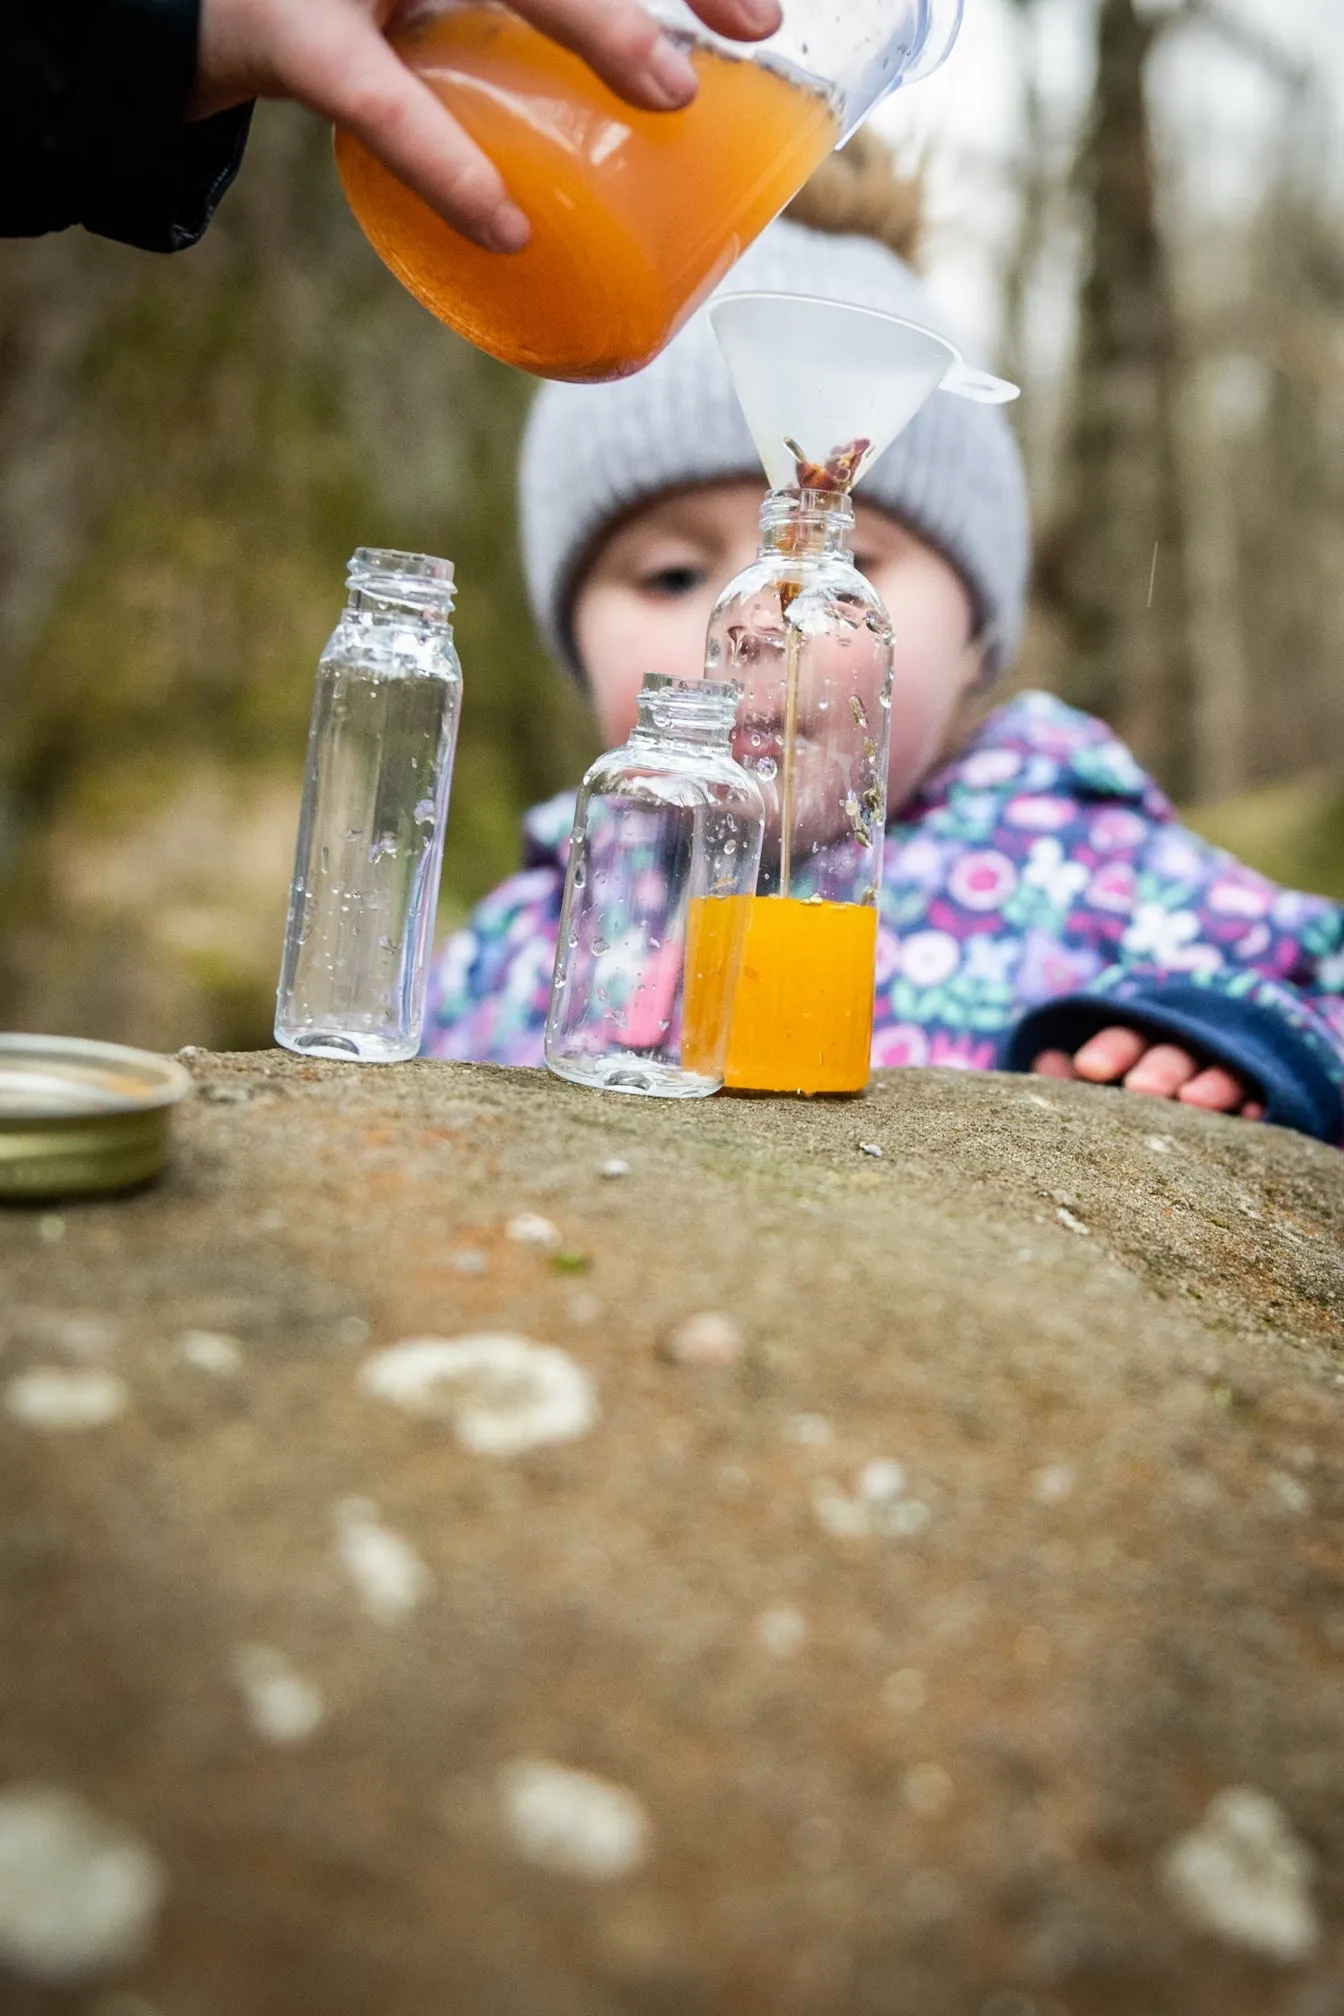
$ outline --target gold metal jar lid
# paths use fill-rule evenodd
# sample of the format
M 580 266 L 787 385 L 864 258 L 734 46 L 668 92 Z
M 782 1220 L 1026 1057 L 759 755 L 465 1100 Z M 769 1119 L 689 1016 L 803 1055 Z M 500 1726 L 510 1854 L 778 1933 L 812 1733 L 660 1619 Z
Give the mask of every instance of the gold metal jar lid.
M 189 1093 L 192 1081 L 181 1064 L 153 1053 L 84 1039 L 0 1033 L 0 1200 L 21 1201 L 98 1194 L 131 1187 L 158 1175 L 167 1158 L 171 1107 Z

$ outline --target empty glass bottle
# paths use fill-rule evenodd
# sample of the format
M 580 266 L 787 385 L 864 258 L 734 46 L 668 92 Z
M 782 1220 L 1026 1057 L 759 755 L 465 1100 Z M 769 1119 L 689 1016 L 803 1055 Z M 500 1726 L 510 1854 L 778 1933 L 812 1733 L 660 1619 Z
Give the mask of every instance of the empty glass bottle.
M 461 670 L 452 639 L 453 571 L 451 562 L 430 556 L 360 548 L 349 563 L 347 607 L 319 662 L 275 1025 L 277 1043 L 306 1055 L 393 1063 L 414 1056 L 419 1048 L 461 693 Z
M 576 805 L 545 1040 L 545 1061 L 556 1075 L 594 1088 L 666 1097 L 704 1096 L 720 1089 L 732 993 L 762 846 L 764 807 L 759 786 L 732 757 L 731 739 L 739 688 L 648 674 L 639 697 L 636 727 L 626 745 L 598 759 L 585 777 Z
M 782 1092 L 855 1092 L 867 1085 L 874 996 L 878 892 L 884 840 L 892 673 L 892 629 L 884 604 L 852 558 L 853 505 L 844 489 L 780 489 L 764 500 L 759 557 L 725 589 L 709 619 L 706 666 L 709 677 L 735 679 L 743 688 L 735 744 L 739 759 L 762 784 L 768 814 L 762 862 L 733 1010 L 725 1077 L 729 1087 Z

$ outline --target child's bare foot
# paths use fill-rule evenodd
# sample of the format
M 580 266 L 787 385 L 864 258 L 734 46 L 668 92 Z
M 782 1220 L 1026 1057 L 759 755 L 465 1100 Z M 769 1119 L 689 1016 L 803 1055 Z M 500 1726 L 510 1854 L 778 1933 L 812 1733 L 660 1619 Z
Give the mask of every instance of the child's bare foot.
M 1146 1035 L 1128 1027 L 1114 1026 L 1100 1031 L 1072 1055 L 1062 1050 L 1043 1051 L 1035 1059 L 1032 1070 L 1039 1075 L 1104 1084 L 1118 1083 L 1141 1095 L 1177 1100 L 1208 1110 L 1260 1121 L 1264 1116 L 1263 1102 L 1249 1096 L 1247 1087 L 1235 1075 L 1220 1066 L 1200 1066 L 1196 1059 L 1177 1045 L 1164 1042 L 1153 1043 Z

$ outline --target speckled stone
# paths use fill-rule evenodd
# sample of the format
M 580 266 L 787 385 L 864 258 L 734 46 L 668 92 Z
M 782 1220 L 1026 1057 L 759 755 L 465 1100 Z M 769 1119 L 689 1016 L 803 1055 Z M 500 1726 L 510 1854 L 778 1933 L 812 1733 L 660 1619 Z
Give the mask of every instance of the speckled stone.
M 1289 1134 L 1079 1086 L 940 1072 L 884 1074 L 861 1103 L 722 1098 L 677 1104 L 590 1095 L 537 1074 L 423 1064 L 377 1069 L 197 1052 L 170 1177 L 142 1195 L 45 1213 L 0 1212 L 0 1368 L 5 1386 L 53 1363 L 51 1323 L 85 1311 L 107 1319 L 96 1367 L 125 1403 L 76 1435 L 0 1409 L 0 1786 L 57 1785 L 146 1847 L 164 1895 L 145 1954 L 73 1991 L 0 1970 L 3 2016 L 86 2016 L 107 1997 L 179 2016 L 1233 2016 L 1342 2016 L 1344 2001 L 1344 1162 Z M 399 1341 L 486 1336 L 564 1353 L 594 1397 L 586 1432 L 501 1452 L 463 1442 L 457 1407 L 388 1405 L 361 1370 Z M 1172 1879 L 1226 1787 L 1255 1787 L 1295 1845 L 1293 1905 L 1314 1936 L 1250 1944 Z M 666 1360 L 661 1343 L 706 1309 L 737 1326 L 741 1355 L 703 1375 Z M 260 1712 L 257 1650 L 308 1706 L 299 1721 Z M 188 1332 L 231 1340 L 227 1376 L 206 1376 L 181 1345 Z M 518 1759 L 545 1764 L 544 1828 L 518 1792 Z M 510 1357 L 499 1355 L 489 1404 L 516 1411 Z M 528 1217 L 556 1228 L 544 1243 L 509 1236 Z

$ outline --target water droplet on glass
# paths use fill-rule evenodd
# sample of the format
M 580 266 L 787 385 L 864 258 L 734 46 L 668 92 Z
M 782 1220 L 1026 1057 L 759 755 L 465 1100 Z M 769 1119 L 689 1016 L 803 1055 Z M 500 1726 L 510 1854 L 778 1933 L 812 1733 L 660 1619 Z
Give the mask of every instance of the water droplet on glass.
M 592 950 L 594 956 L 600 957 L 609 952 L 610 948 L 609 942 L 603 938 L 599 937 L 593 941 Z
M 432 825 L 435 817 L 435 806 L 432 798 L 426 797 L 417 802 L 413 815 L 417 824 L 426 825 Z
M 778 767 L 776 761 L 771 757 L 767 756 L 762 758 L 756 766 L 758 774 L 768 780 L 776 776 Z
M 398 852 L 395 840 L 384 836 L 373 844 L 368 853 L 369 862 L 375 864 L 384 858 L 396 858 Z

